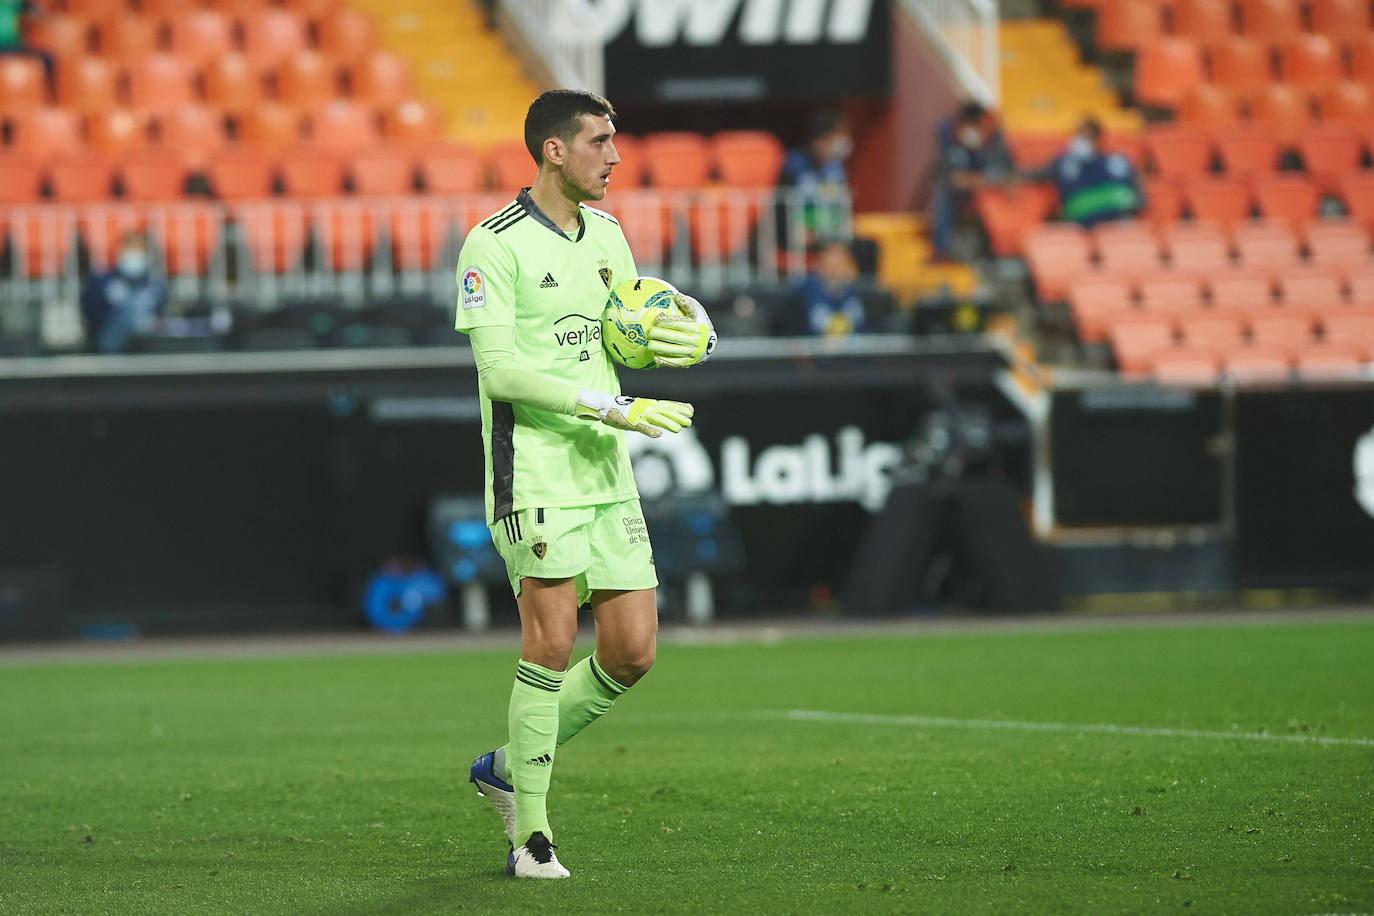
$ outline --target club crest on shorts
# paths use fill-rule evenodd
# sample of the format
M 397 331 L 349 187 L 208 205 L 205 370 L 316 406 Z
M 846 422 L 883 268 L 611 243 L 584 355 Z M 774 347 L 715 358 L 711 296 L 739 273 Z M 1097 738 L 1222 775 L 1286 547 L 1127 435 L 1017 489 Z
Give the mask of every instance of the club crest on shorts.
M 536 539 L 531 545 L 531 549 L 537 559 L 541 560 L 545 557 L 547 550 L 547 544 L 541 539 Z

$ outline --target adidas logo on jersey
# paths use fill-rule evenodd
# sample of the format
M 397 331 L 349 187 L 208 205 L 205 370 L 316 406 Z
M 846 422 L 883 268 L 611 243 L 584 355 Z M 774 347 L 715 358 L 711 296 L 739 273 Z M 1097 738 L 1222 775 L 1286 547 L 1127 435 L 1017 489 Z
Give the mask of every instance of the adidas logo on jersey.
M 559 285 L 550 272 L 546 274 L 540 285 L 541 289 L 555 288 Z

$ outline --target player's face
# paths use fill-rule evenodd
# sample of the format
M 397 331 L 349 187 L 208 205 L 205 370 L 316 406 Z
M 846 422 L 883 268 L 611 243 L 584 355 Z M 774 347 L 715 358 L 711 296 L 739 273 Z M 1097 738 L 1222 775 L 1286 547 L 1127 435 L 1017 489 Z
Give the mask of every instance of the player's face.
M 565 193 L 574 200 L 600 200 L 604 198 L 612 170 L 621 161 L 613 141 L 615 129 L 610 119 L 604 116 L 582 115 L 582 129 L 565 148 L 561 171 Z

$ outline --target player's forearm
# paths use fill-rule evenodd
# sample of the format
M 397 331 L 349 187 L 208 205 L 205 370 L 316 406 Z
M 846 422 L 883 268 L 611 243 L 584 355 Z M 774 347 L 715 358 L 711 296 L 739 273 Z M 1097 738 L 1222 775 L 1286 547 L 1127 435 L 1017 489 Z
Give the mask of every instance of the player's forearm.
M 521 368 L 514 350 L 513 330 L 503 327 L 473 328 L 470 335 L 481 384 L 486 396 L 491 399 L 567 415 L 574 414 L 578 393 L 578 388 Z

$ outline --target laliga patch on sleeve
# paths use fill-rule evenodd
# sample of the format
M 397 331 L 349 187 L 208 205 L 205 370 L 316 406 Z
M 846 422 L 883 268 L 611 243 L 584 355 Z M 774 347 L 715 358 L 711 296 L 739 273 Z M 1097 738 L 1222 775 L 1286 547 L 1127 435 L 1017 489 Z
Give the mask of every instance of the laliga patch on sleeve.
M 480 271 L 476 268 L 468 268 L 463 274 L 461 279 L 462 299 L 462 308 L 467 309 L 480 308 L 485 307 L 485 298 L 484 279 Z

